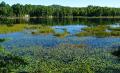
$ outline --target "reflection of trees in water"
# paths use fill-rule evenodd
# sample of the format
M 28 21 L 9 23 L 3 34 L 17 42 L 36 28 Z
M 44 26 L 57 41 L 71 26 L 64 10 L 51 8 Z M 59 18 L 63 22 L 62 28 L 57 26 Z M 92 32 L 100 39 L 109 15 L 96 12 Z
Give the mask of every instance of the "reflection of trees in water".
M 42 18 L 33 18 L 29 19 L 25 20 L 27 19 L 0 19 L 0 24 L 18 24 L 22 23 L 20 24 L 24 23 L 37 24 L 52 25 L 62 25 L 77 24 L 82 24 L 90 26 L 92 25 L 96 26 L 94 25 L 108 25 L 118 23 L 120 23 L 120 20 L 118 19 L 111 19 L 113 18 L 109 19 L 105 18 L 104 19 L 100 18 L 96 19 L 98 18 L 59 18 L 61 19 L 56 18 L 52 19 Z
M 91 18 L 93 19 L 88 18 L 90 19 L 82 18 L 78 18 L 80 19 L 76 18 L 72 19 L 73 18 L 67 18 L 61 19 L 63 18 L 59 19 L 43 19 L 37 18 L 39 19 L 30 19 L 30 21 L 28 22 L 35 24 L 40 24 L 53 25 L 65 25 L 69 24 L 67 25 L 72 24 L 82 24 L 90 26 L 91 25 L 107 25 L 111 24 L 120 23 L 120 20 L 118 19 L 95 19 Z
M 10 19 L 4 18 L 0 18 L 0 24 L 19 24 L 26 23 L 30 20 L 22 19 Z

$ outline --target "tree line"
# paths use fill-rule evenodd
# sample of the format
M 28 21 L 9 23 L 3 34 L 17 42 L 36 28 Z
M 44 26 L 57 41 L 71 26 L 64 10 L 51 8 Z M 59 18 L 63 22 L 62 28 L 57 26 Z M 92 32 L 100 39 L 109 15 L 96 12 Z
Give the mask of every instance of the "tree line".
M 28 4 L 24 5 L 19 4 L 15 4 L 11 6 L 10 5 L 5 3 L 6 2 L 1 2 L 0 5 L 0 17 L 21 17 L 27 15 L 29 15 L 31 17 L 79 17 L 79 16 L 83 17 L 81 16 L 86 17 L 93 17 L 108 16 L 114 17 L 116 16 L 120 16 L 120 8 L 102 7 L 98 6 L 94 6 L 90 5 L 87 7 L 68 7 L 57 5 L 46 6 L 40 5 L 32 5 Z

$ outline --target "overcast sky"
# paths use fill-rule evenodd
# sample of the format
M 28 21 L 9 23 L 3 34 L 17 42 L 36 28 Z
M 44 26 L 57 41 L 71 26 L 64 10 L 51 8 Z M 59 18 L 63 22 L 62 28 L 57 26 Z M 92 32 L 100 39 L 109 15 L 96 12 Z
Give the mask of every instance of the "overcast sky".
M 0 2 L 4 1 L 9 4 L 12 5 L 17 3 L 24 4 L 40 5 L 51 5 L 55 4 L 65 6 L 78 7 L 85 7 L 89 5 L 103 6 L 114 7 L 120 7 L 120 0 L 0 0 Z

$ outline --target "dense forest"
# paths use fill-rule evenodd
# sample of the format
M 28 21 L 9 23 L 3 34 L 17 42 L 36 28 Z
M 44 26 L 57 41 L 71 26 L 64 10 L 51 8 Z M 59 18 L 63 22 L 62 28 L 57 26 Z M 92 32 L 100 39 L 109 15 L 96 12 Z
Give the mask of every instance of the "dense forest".
M 11 6 L 10 5 L 5 3 L 6 2 L 1 2 L 0 5 L 0 17 L 22 17 L 26 15 L 29 15 L 31 17 L 81 17 L 79 16 L 84 17 L 102 17 L 107 16 L 111 17 L 120 16 L 120 8 L 116 8 L 104 7 L 94 6 L 90 5 L 87 7 L 80 7 L 82 8 L 74 7 L 68 7 L 57 5 L 46 6 L 40 5 L 32 5 L 28 4 L 24 5 L 19 4 L 15 4 Z

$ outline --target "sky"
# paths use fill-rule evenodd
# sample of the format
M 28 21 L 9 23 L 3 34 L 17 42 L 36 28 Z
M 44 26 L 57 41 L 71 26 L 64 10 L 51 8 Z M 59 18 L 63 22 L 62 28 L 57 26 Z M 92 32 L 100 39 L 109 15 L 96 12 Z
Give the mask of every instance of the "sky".
M 85 7 L 89 5 L 101 6 L 105 7 L 103 6 L 112 7 L 120 7 L 120 0 L 0 0 L 1 3 L 3 1 L 11 5 L 18 3 L 25 5 L 24 4 L 40 5 L 46 5 L 46 6 L 55 4 L 58 5 L 66 6 L 75 7 Z

